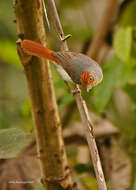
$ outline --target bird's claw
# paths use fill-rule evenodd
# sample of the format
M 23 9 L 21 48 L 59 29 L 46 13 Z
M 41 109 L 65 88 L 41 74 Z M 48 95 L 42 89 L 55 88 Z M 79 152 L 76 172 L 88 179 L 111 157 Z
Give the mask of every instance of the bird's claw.
M 77 94 L 78 93 L 80 93 L 80 89 L 77 87 L 76 87 L 72 90 L 72 94 L 73 96 Z

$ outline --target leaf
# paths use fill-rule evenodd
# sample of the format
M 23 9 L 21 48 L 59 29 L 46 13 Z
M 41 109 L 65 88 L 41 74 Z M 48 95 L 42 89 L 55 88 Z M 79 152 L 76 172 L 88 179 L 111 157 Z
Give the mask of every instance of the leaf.
M 94 101 L 95 99 L 94 104 L 98 112 L 102 112 L 105 107 L 109 101 L 111 97 L 115 87 L 117 86 L 118 82 L 120 79 L 121 73 L 123 69 L 123 65 L 124 65 L 118 58 L 114 56 L 114 57 L 105 64 L 103 68 L 103 73 L 104 77 L 102 82 L 95 88 L 94 89 L 93 91 Z
M 31 113 L 31 108 L 29 99 L 26 99 L 23 104 L 21 109 L 23 116 L 28 117 Z
M 136 80 L 135 82 L 135 78 L 134 74 L 136 70 L 136 63 L 135 58 L 131 57 L 129 60 L 128 64 L 123 64 L 123 67 L 120 74 L 120 78 L 117 82 L 117 86 L 120 87 L 124 87 L 124 85 L 128 84 L 126 83 L 135 84 Z
M 16 30 L 15 23 L 13 23 L 13 19 L 15 18 L 13 7 L 11 4 L 11 0 L 5 0 L 7 1 L 1 0 L 0 3 L 0 33 L 1 39 L 5 39 L 3 38 L 8 39 L 6 38 L 10 39 L 12 38 L 15 42 L 17 34 Z
M 80 163 L 75 165 L 74 169 L 76 169 L 74 170 L 78 173 L 90 172 L 90 169 L 93 169 L 93 166 L 91 162 L 90 162 L 86 164 L 84 164 Z
M 82 179 L 83 184 L 88 188 L 86 189 L 90 189 L 97 190 L 98 188 L 97 182 L 95 178 L 91 176 L 86 176 L 82 178 Z
M 16 128 L 12 128 L 10 129 L 1 129 L 0 132 L 0 157 L 1 159 L 10 158 L 16 157 L 21 151 L 24 147 L 27 141 L 26 134 L 20 129 Z
M 127 84 L 127 86 L 126 84 L 124 88 L 123 88 L 125 92 L 126 90 L 126 93 L 130 96 L 132 100 L 136 103 L 136 85 L 132 85 Z
M 134 26 L 136 26 L 135 12 L 136 8 L 136 1 L 130 1 L 127 6 L 124 10 L 120 17 L 119 21 L 119 25 L 123 27 Z
M 125 66 L 123 72 L 121 73 L 122 77 L 126 78 L 126 82 L 129 84 L 133 85 L 136 84 L 136 63 L 135 58 L 131 57 L 128 64 L 125 64 Z
M 4 60 L 6 62 L 15 66 L 19 68 L 23 68 L 22 67 L 20 63 L 18 55 L 17 56 L 16 44 L 10 41 L 1 41 L 0 44 L 0 58 Z
M 130 27 L 126 28 L 120 28 L 116 33 L 114 37 L 113 44 L 115 51 L 117 55 L 122 61 L 127 62 L 130 57 L 132 44 L 132 28 Z
M 131 74 L 128 82 L 130 83 L 128 84 L 136 84 L 136 67 L 132 72 L 131 70 Z

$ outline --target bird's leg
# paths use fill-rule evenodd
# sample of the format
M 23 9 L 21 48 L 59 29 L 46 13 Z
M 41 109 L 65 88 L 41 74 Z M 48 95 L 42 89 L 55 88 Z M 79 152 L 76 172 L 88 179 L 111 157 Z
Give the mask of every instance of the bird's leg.
M 74 87 L 74 89 L 72 89 L 72 95 L 74 96 L 76 94 L 81 92 L 80 88 L 75 84 Z
M 74 85 L 74 89 L 71 88 L 69 84 L 65 79 L 64 81 L 68 88 L 72 93 L 73 96 L 78 93 L 80 93 L 80 91 L 79 87 L 75 84 Z

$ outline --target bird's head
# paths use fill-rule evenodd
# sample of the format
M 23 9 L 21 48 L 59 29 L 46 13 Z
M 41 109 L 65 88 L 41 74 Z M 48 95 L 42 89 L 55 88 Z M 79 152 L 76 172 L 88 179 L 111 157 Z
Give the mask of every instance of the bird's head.
M 97 72 L 93 71 L 94 72 L 90 72 L 87 70 L 83 71 L 81 75 L 80 80 L 81 84 L 84 86 L 87 91 L 91 90 L 92 88 L 93 87 L 100 83 L 102 81 L 103 77 L 102 70 L 100 69 L 98 69 Z

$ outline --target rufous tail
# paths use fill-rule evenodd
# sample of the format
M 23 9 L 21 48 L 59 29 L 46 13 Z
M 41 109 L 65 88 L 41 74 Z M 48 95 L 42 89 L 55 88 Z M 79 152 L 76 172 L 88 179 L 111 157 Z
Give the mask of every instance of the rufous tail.
M 31 55 L 32 55 L 45 58 L 46 59 L 47 59 L 57 62 L 55 58 L 54 58 L 52 54 L 53 52 L 53 51 L 45 47 L 38 43 L 31 40 L 24 40 L 21 42 L 21 46 L 25 52 Z

